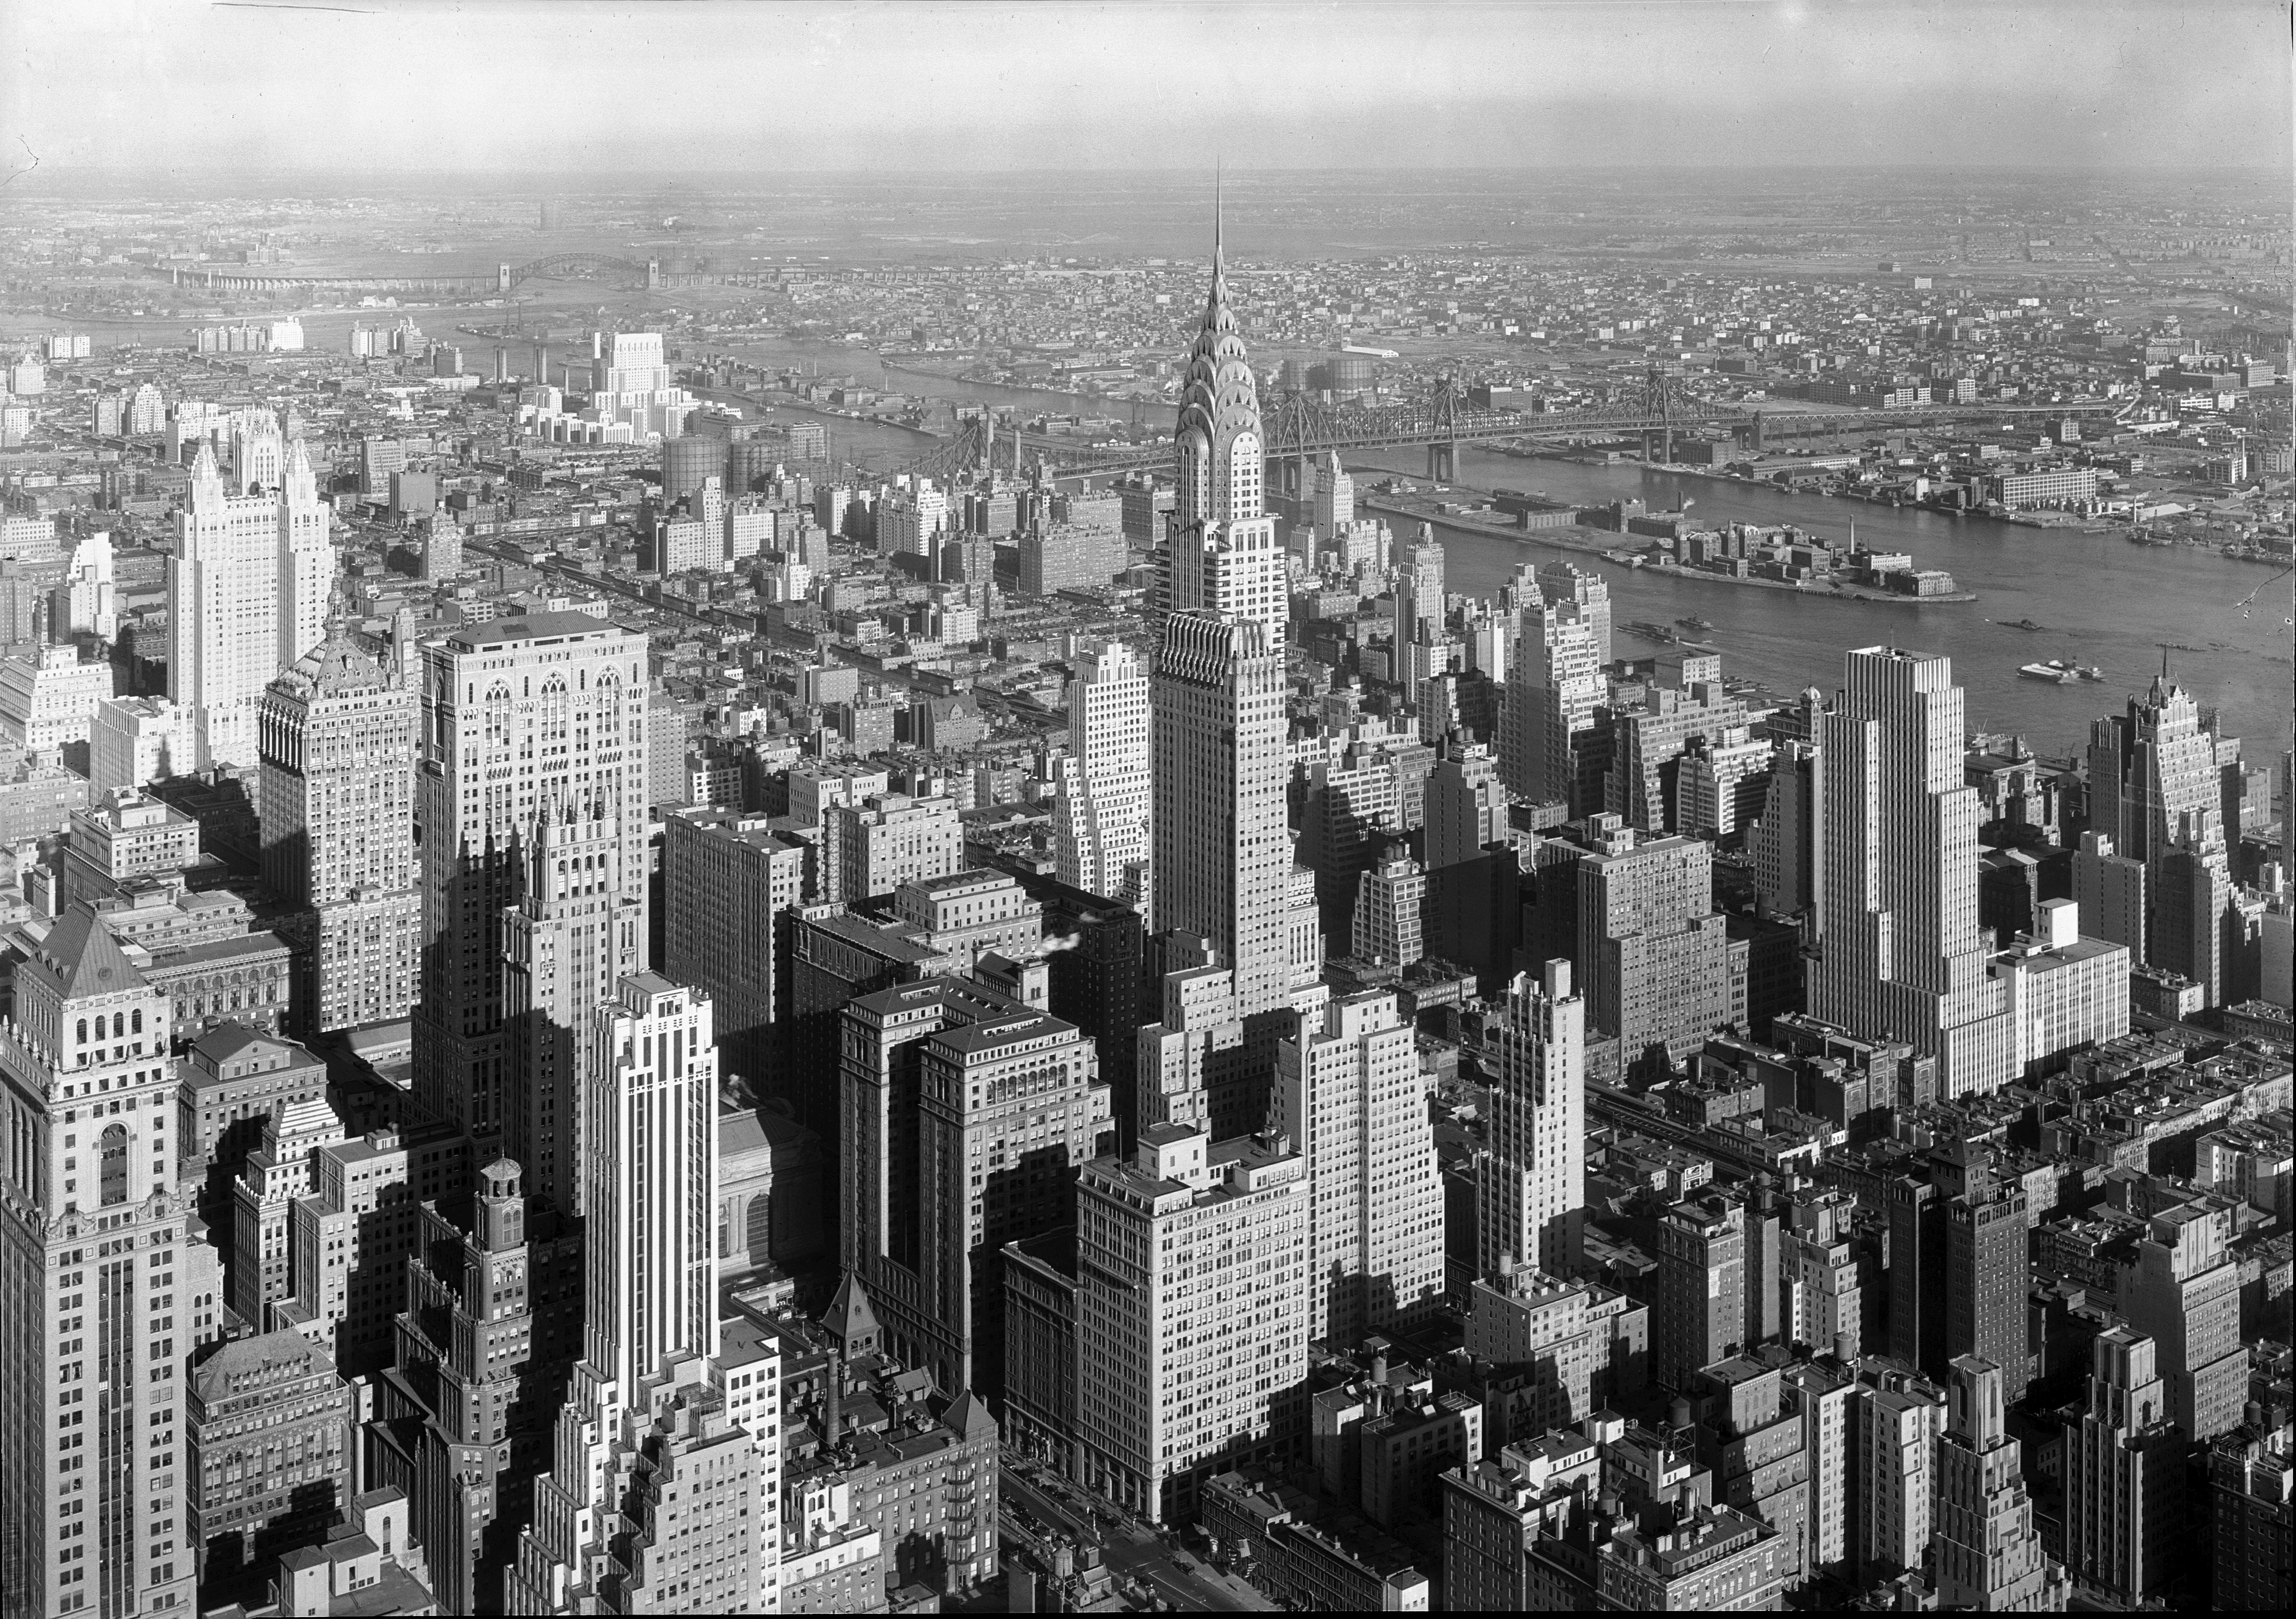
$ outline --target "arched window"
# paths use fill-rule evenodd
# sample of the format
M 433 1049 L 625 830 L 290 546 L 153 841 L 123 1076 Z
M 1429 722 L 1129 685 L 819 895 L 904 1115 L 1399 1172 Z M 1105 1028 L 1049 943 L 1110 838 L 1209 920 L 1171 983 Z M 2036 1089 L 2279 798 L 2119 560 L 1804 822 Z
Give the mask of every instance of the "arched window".
M 112 1034 L 115 1038 L 124 1036 L 126 1022 L 124 1012 L 115 1012 L 112 1017 Z
M 131 1026 L 133 1033 L 140 1034 L 144 1032 L 144 1012 L 140 1007 L 133 1010 Z
M 100 1201 L 104 1206 L 122 1203 L 127 1198 L 128 1135 L 124 1125 L 114 1124 L 103 1132 L 100 1141 L 99 1161 Z
M 77 1043 L 85 1045 L 88 1039 L 88 1028 L 87 1020 L 84 1018 L 78 1020 L 77 1026 Z

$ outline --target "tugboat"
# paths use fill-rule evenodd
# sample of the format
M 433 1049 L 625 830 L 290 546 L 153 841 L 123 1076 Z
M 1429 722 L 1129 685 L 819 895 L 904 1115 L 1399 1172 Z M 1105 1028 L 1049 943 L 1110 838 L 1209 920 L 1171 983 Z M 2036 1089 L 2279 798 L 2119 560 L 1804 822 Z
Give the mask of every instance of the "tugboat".
M 2008 621 L 2006 626 L 2030 632 L 2038 632 L 2044 627 L 2028 617 L 2015 621 Z
M 1715 626 L 1711 622 L 1696 616 L 1680 617 L 1675 621 L 1677 626 L 1697 632 L 1710 632 Z
M 2066 662 L 2053 659 L 2046 662 L 2034 662 L 2021 666 L 2018 672 L 2021 676 L 2061 684 L 2069 684 L 2086 677 L 2083 671 Z

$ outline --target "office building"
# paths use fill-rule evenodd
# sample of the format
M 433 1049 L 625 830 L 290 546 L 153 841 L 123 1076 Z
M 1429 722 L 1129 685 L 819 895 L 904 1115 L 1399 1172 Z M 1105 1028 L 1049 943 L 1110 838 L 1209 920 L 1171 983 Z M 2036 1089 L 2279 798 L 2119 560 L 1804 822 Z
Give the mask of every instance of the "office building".
M 185 1412 L 187 1542 L 196 1554 L 203 1603 L 211 1604 L 263 1574 L 281 1553 L 324 1542 L 351 1500 L 354 1398 L 324 1347 L 296 1332 L 282 1329 L 226 1343 L 189 1370 Z
M 1356 518 L 1354 482 L 1342 465 L 1336 450 L 1315 469 L 1312 521 L 1315 538 L 1319 549 L 1328 546 Z
M 1401 1016 L 1398 995 L 1384 990 L 1332 996 L 1316 1022 L 1304 1020 L 1297 1037 L 1280 1042 L 1271 1129 L 1289 1140 L 1306 1162 L 1308 1184 L 1307 1331 L 1310 1338 L 1351 1348 L 1368 1332 L 1420 1325 L 1438 1308 L 1443 1290 L 1443 1207 L 1428 1100 L 1432 1082 L 1420 1071 L 1414 1029 Z
M 99 793 L 122 788 L 141 789 L 174 774 L 190 773 L 197 769 L 197 739 L 190 713 L 162 698 L 107 698 L 96 706 L 90 726 L 89 780 L 92 789 Z
M 663 972 L 674 981 L 693 985 L 712 1001 L 722 1065 L 727 1072 L 763 1083 L 771 1072 L 771 1030 L 779 981 L 788 971 L 779 938 L 781 913 L 804 902 L 817 854 L 803 839 L 773 830 L 770 819 L 709 806 L 674 809 L 663 818 L 661 921 L 664 944 Z
M 464 1181 L 466 1153 L 463 1138 L 449 1125 L 385 1127 L 358 1138 L 320 1144 L 308 1155 L 309 1193 L 290 1205 L 290 1267 L 294 1298 L 274 1306 L 280 1321 L 330 1346 L 338 1370 L 349 1378 L 369 1377 L 391 1362 L 394 1318 L 406 1306 L 406 1266 L 421 1239 L 420 1206 L 456 1190 Z
M 107 662 L 83 662 L 77 646 L 52 645 L 38 649 L 34 655 L 17 655 L 0 660 L 0 739 L 26 752 L 45 752 L 90 740 L 97 706 L 114 696 L 115 669 Z
M 639 894 L 646 879 L 620 869 L 627 850 L 618 818 L 594 817 L 589 805 L 570 802 L 535 820 L 527 830 L 526 875 L 518 903 L 501 918 L 504 994 L 504 1153 L 521 1166 L 527 1189 L 546 1205 L 570 1214 L 579 1209 L 581 1137 L 588 1078 L 584 1069 L 593 1013 L 615 999 L 623 979 L 642 969 L 647 942 Z
M 2119 854 L 2112 834 L 2092 830 L 2084 832 L 2072 856 L 2073 895 L 2082 927 L 2094 937 L 2124 946 L 2132 966 L 2146 962 L 2147 881 L 2144 863 Z
M 1506 656 L 1506 681 L 1499 723 L 1499 769 L 1505 786 L 1533 804 L 1563 803 L 1572 815 L 1603 806 L 1595 798 L 1599 787 L 1585 765 L 1584 753 L 1605 694 L 1599 628 L 1587 606 L 1571 599 L 1551 601 L 1538 597 L 1520 607 L 1514 647 Z
M 2171 1419 L 2153 1339 L 2127 1325 L 2108 1326 L 2094 1341 L 2086 1410 L 2064 1437 L 2062 1528 L 2066 1568 L 2080 1590 L 2133 1607 L 2170 1590 L 2188 1575 L 2183 1550 L 2186 1438 Z
M 945 797 L 911 797 L 899 793 L 871 795 L 852 805 L 831 803 L 822 810 L 823 834 L 819 863 L 822 900 L 849 904 L 891 893 L 907 883 L 947 876 L 960 869 L 964 837 L 955 801 Z
M 517 1165 L 500 1159 L 480 1169 L 472 1191 L 428 1203 L 419 1211 L 420 1239 L 406 1263 L 406 1307 L 395 1322 L 395 1363 L 373 1380 L 376 1419 L 366 1429 L 376 1476 L 405 1490 L 414 1532 L 426 1549 L 433 1586 L 442 1604 L 456 1613 L 499 1609 L 505 1550 L 515 1528 L 531 1519 L 534 1480 L 550 1467 L 548 1412 L 562 1395 L 567 1370 L 579 1340 L 582 1255 L 578 1228 L 526 1197 Z
M 2028 1292 L 2031 1224 L 2027 1193 L 2020 1182 L 1997 1176 L 1972 1149 L 1956 1142 L 1943 1149 L 1935 1160 L 1941 1190 L 1948 1194 L 1944 1213 L 1944 1354 L 1952 1359 L 1972 1355 L 1994 1367 L 2007 1401 L 2021 1399 L 2031 1377 Z M 1927 1254 L 1898 1255 L 1892 1247 L 1891 1266 L 1925 1263 Z
M 2259 1411 L 2254 1419 L 2217 1437 L 2209 1449 L 2210 1523 L 2212 1554 L 2211 1606 L 2218 1611 L 2284 1611 L 2296 1602 L 2296 1582 L 2288 1549 L 2296 1534 L 2296 1435 L 2284 1415 L 2276 1425 Z
M 167 569 L 169 635 L 167 696 L 191 713 L 196 747 L 195 766 L 258 764 L 258 711 L 264 689 L 281 668 L 293 666 L 321 642 L 336 562 L 329 536 L 330 507 L 322 500 L 304 443 L 297 438 L 289 448 L 278 486 L 228 487 L 211 449 L 203 443 L 193 468 Z
M 174 1188 L 176 1075 L 168 1051 L 170 1013 L 99 919 L 84 906 L 68 912 L 16 969 L 13 1018 L 0 1027 L 0 1070 L 12 1148 L 5 1167 L 8 1200 L 29 1214 L 0 1257 L 0 1292 L 12 1302 L 0 1319 L 0 1535 L 9 1607 L 29 1614 L 123 1613 L 193 1606 L 197 1557 L 185 1498 L 186 1420 L 177 1369 L 203 1337 L 193 1306 L 199 1278 L 190 1198 Z M 152 1487 L 162 1477 L 181 1484 L 165 1496 Z
M 1657 1269 L 1652 1313 L 1652 1378 L 1661 1386 L 1677 1392 L 1690 1392 L 1701 1370 L 1737 1354 L 1747 1346 L 1745 1274 L 1750 1262 L 1746 1208 L 1740 1203 L 1710 1193 L 1669 1206 L 1658 1217 L 1655 1227 Z
M 2249 1359 L 2241 1335 L 2241 1267 L 2234 1255 L 2233 1211 L 2212 1200 L 2196 1199 L 2161 1210 L 2149 1216 L 2130 1262 L 2119 1266 L 2118 1297 L 2128 1323 L 2153 1340 L 2157 1370 L 2167 1388 L 2169 1415 L 2192 1443 L 2205 1444 L 2241 1424 L 2247 1395 Z
M 422 976 L 414 1022 L 415 1101 L 430 1116 L 455 1124 L 472 1138 L 476 1163 L 499 1153 L 516 1093 L 507 1059 L 502 913 L 522 901 L 537 823 L 577 815 L 582 824 L 613 822 L 611 863 L 582 871 L 581 885 L 619 884 L 611 897 L 645 906 L 647 871 L 646 650 L 644 639 L 582 612 L 539 612 L 464 626 L 422 644 L 422 750 L 414 785 L 421 846 Z
M 318 1034 L 406 1017 L 415 993 L 421 907 L 414 829 L 414 774 L 420 699 L 342 633 L 315 648 L 266 687 L 258 713 L 258 812 L 266 882 L 275 900 L 293 912 L 309 961 L 300 1015 L 303 1027 Z
M 840 1130 L 843 1269 L 865 1286 L 896 1353 L 931 1372 L 943 1389 L 969 1389 L 1001 1404 L 1004 1327 L 1000 1254 L 1004 1245 L 1066 1221 L 1077 1167 L 1114 1146 L 1109 1098 L 1092 1045 L 1074 1026 L 1042 1010 L 1049 973 L 1035 963 L 1014 995 L 957 978 L 941 978 L 862 996 L 846 1008 L 842 1055 L 844 1111 Z
M 1292 855 L 1288 822 L 1283 662 L 1280 652 L 1253 619 L 1187 610 L 1167 620 L 1152 683 L 1153 927 L 1201 939 L 1212 961 L 1234 975 L 1238 1010 L 1247 1020 L 1290 1004 L 1292 953 L 1286 928 Z
M 1585 1423 L 1596 1412 L 1644 1394 L 1648 1364 L 1650 1307 L 1608 1288 L 1547 1274 L 1531 1260 L 1521 1259 L 1496 1276 L 1477 1278 L 1471 1288 L 1464 1344 L 1468 1354 L 1507 1374 L 1529 1369 L 1534 1371 L 1499 1401 L 1487 1436 L 1493 1447 Z
M 1431 644 L 1442 639 L 1446 619 L 1445 553 L 1429 525 L 1422 524 L 1413 540 L 1406 544 L 1398 556 L 1392 639 L 1399 660 L 1406 655 L 1400 650 L 1414 644 Z
M 1998 1369 L 1977 1356 L 1956 1356 L 1947 1422 L 1938 1445 L 1934 1519 L 1937 1594 L 1941 1607 L 1951 1610 L 2063 1612 L 2070 1590 L 2063 1569 L 2045 1555 L 2023 1483 L 2021 1444 L 2005 1433 L 2006 1397 Z
M 1166 1125 L 1144 1130 L 1131 1158 L 1095 1158 L 1078 1176 L 1077 1431 L 1081 1483 L 1133 1513 L 1160 1525 L 1193 1518 L 1202 1484 L 1212 1474 L 1245 1462 L 1290 1463 L 1304 1452 L 1305 1415 L 1299 1391 L 1308 1371 L 1308 1173 L 1304 1159 L 1279 1139 L 1243 1138 L 1214 1145 L 1203 1132 Z
M 2006 986 L 1985 972 L 1986 938 L 1977 920 L 1977 797 L 1963 781 L 1964 699 L 1945 658 L 1874 646 L 1847 654 L 1844 686 L 1818 720 L 1823 762 L 1817 840 L 1824 869 L 1818 920 L 1823 952 L 1808 976 L 1809 1010 L 1861 1038 L 1899 1040 L 1939 1059 L 1940 1087 L 1948 1097 L 1997 1089 L 2010 1075 L 2013 1041 L 2005 1010 Z
M 1930 1556 L 1935 1501 L 1937 1451 L 1948 1412 L 1945 1398 L 1932 1384 L 1902 1367 L 1869 1359 L 1861 1370 L 1857 1394 L 1853 1549 L 1857 1577 L 1869 1582 L 1922 1568 Z
M 267 1329 L 271 1324 L 269 1305 L 291 1296 L 291 1210 L 294 1202 L 311 1194 L 311 1164 L 319 1148 L 341 1145 L 347 1140 L 336 1112 L 322 1096 L 284 1101 L 262 1120 L 258 1143 L 247 1154 L 231 1191 L 229 1300 L 232 1310 L 244 1321 Z
M 1174 437 L 1177 457 L 1177 497 L 1159 552 L 1152 610 L 1167 650 L 1171 645 L 1168 620 L 1175 615 L 1193 612 L 1260 626 L 1254 649 L 1275 656 L 1279 675 L 1289 615 L 1287 561 L 1272 518 L 1264 513 L 1264 435 L 1257 401 L 1256 382 L 1227 296 L 1224 249 L 1216 237 L 1211 283 L 1204 313 L 1189 353 Z M 1158 758 L 1160 789 L 1164 762 Z
M 1476 1271 L 1486 1278 L 1505 1274 L 1513 1260 L 1534 1263 L 1548 1275 L 1570 1276 L 1578 1266 L 1584 1203 L 1585 1001 L 1573 988 L 1567 961 L 1546 961 L 1538 980 L 1521 973 L 1509 986 L 1505 1013 L 1493 1034 L 1498 1067 L 1492 1083 L 1488 1149 L 1478 1174 Z
M 1661 1048 L 1669 1065 L 1692 1055 L 1715 1028 L 1743 1021 L 1742 990 L 1734 1005 L 1733 941 L 1712 898 L 1711 845 L 1695 838 L 1665 837 L 1647 841 L 1606 815 L 1595 832 L 1595 846 L 1577 863 L 1578 969 L 1587 1002 L 1589 1040 L 1615 1042 L 1620 1070 L 1655 1060 Z
M 2043 900 L 2033 932 L 2013 938 L 1988 967 L 1991 974 L 2006 985 L 2006 1011 L 2011 1020 L 2013 1073 L 2030 1077 L 2062 1068 L 2071 1053 L 2099 1047 L 2128 1033 L 2130 951 L 2124 944 L 2082 935 L 2077 902 L 2066 899 Z
M 1053 817 L 1058 880 L 1074 888 L 1140 906 L 1147 905 L 1152 802 L 1149 681 L 1130 648 L 1114 642 L 1082 662 L 1069 685 L 1070 754 L 1061 760 Z

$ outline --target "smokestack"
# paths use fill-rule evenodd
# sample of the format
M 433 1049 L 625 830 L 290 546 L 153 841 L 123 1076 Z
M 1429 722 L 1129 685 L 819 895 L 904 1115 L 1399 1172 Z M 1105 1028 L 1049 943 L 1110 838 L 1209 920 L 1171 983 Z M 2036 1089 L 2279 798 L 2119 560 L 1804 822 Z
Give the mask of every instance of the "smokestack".
M 841 1380 L 843 1366 L 841 1354 L 832 1350 L 829 1354 L 826 1370 L 826 1384 L 823 1410 L 823 1424 L 825 1444 L 832 1446 L 838 1443 L 841 1419 Z

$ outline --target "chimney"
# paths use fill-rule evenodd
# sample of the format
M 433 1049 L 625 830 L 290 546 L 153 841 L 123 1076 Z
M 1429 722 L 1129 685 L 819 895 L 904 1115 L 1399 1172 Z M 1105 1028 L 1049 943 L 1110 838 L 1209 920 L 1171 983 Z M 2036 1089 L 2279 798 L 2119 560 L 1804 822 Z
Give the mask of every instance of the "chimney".
M 841 1357 L 836 1351 L 832 1351 L 828 1357 L 824 1397 L 823 1406 L 823 1425 L 824 1445 L 833 1446 L 839 1442 L 841 1419 L 841 1381 L 843 1366 Z

